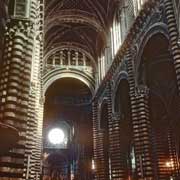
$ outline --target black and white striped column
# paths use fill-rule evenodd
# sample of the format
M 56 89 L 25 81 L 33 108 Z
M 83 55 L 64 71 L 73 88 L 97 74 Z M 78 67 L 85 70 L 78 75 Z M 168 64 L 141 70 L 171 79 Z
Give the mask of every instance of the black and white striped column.
M 132 118 L 133 132 L 133 137 L 135 152 L 136 164 L 136 168 L 137 174 L 139 179 L 146 179 L 144 178 L 151 180 L 153 179 L 153 166 L 152 162 L 151 141 L 151 125 L 149 116 L 148 97 L 148 92 L 146 88 L 135 88 L 135 81 L 133 61 L 132 56 L 130 51 L 128 49 L 127 54 L 128 67 L 129 81 L 130 89 L 131 109 Z
M 4 58 L 2 64 L 1 71 L 0 92 L 1 90 L 0 99 L 1 103 L 0 116 L 0 120 L 15 127 L 19 130 L 20 138 L 19 142 L 14 149 L 9 152 L 7 152 L 4 156 L 0 158 L 0 177 L 4 179 L 14 178 L 15 179 L 21 179 L 25 176 L 24 172 L 25 160 L 26 137 L 27 123 L 27 114 L 29 94 L 30 85 L 31 63 L 33 43 L 32 40 L 32 26 L 30 22 L 25 20 L 21 21 L 17 20 L 13 20 L 10 24 L 6 32 L 6 39 L 4 53 Z
M 173 4 L 172 0 L 164 0 L 166 16 L 167 22 L 169 33 L 170 38 L 171 50 L 173 56 L 175 69 L 177 77 L 177 81 L 179 93 L 180 93 L 180 45 L 178 43 L 179 34 L 178 31 L 175 16 Z

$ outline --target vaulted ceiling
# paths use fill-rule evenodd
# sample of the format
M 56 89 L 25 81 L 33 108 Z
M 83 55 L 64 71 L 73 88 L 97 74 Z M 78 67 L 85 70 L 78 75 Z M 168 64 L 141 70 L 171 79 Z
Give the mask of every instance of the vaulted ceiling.
M 50 0 L 52 1 L 46 0 L 45 3 L 45 54 L 52 49 L 61 46 L 72 46 L 80 48 L 91 54 L 95 60 L 99 56 L 106 44 L 107 33 L 112 20 L 115 9 L 119 0 Z

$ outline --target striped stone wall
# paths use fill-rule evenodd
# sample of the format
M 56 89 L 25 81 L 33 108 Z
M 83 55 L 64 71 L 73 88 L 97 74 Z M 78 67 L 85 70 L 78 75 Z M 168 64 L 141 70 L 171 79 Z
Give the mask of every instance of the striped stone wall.
M 92 110 L 93 112 L 93 135 L 94 153 L 95 169 L 95 178 L 100 180 L 104 180 L 108 179 L 108 177 L 109 171 L 108 173 L 107 168 L 109 163 L 107 161 L 107 157 L 105 151 L 108 149 L 105 149 L 104 144 L 104 137 L 105 139 L 104 130 L 102 129 L 100 129 L 100 115 L 98 115 L 99 111 L 99 106 L 97 106 L 97 102 L 95 102 L 94 101 Z
M 175 14 L 173 5 L 173 1 L 171 0 L 164 0 L 165 10 L 166 14 L 167 22 L 169 33 L 170 38 L 171 50 L 174 60 L 174 64 L 177 76 L 178 91 L 179 90 L 180 92 L 180 45 L 178 44 L 179 36 L 178 29 L 175 17 Z
M 97 107 L 99 107 L 99 100 L 108 95 L 104 92 L 109 88 L 108 84 L 112 82 L 117 85 L 117 78 L 122 70 L 124 70 L 128 73 L 128 80 L 130 87 L 131 112 L 133 131 L 133 142 L 135 151 L 136 165 L 136 175 L 138 179 L 149 179 L 147 180 L 162 179 L 167 177 L 167 170 L 157 169 L 157 160 L 154 154 L 154 147 L 158 145 L 153 145 L 154 139 L 150 117 L 149 95 L 149 91 L 148 87 L 138 85 L 137 81 L 139 61 L 141 49 L 141 45 L 144 41 L 143 37 L 147 36 L 147 30 L 152 31 L 153 27 L 156 32 L 160 32 L 162 27 L 167 30 L 166 35 L 169 39 L 170 43 L 170 47 L 173 57 L 177 80 L 178 87 L 180 90 L 179 81 L 179 63 L 180 51 L 178 41 L 179 36 L 173 6 L 173 0 L 150 0 L 146 1 L 134 22 L 125 40 L 114 59 L 112 64 L 104 79 L 98 89 L 95 97 L 96 101 L 96 108 L 92 110 L 96 112 L 93 117 L 94 127 L 94 156 L 99 157 L 98 151 L 99 153 L 98 147 L 100 147 L 100 138 L 97 138 L 99 134 L 97 130 L 98 124 L 98 112 Z M 109 90 L 109 103 L 108 107 L 111 114 L 109 117 L 110 147 L 110 175 L 109 179 L 125 179 L 121 176 L 120 169 L 121 165 L 120 159 L 121 145 L 118 138 L 120 132 L 119 125 L 120 117 L 117 113 L 112 115 L 112 107 L 114 106 L 112 101 L 113 93 L 113 89 Z M 170 156 L 173 160 L 174 166 L 174 178 L 179 177 L 179 162 L 174 158 L 177 158 L 175 147 L 175 143 L 170 131 L 167 141 L 168 141 L 169 145 Z M 166 173 L 163 176 L 157 175 L 158 173 L 163 171 Z M 96 174 L 100 173 L 100 169 L 96 168 Z M 126 66 L 124 69 L 124 63 L 121 62 L 125 59 Z M 149 33 L 149 37 L 151 37 L 152 33 Z M 158 152 L 161 154 L 162 149 Z M 100 178 L 96 175 L 96 179 Z M 160 160 L 158 163 L 162 163 Z
M 32 25 L 28 20 L 21 21 L 17 20 L 10 24 L 6 32 L 6 37 L 3 63 L 1 69 L 1 74 L 0 89 L 1 93 L 0 97 L 1 101 L 0 117 L 1 121 L 11 125 L 15 127 L 19 130 L 20 139 L 16 147 L 0 159 L 1 164 L 0 175 L 3 179 L 7 179 L 10 177 L 16 179 L 21 179 L 24 177 L 25 159 L 26 134 L 27 126 L 27 119 L 28 99 L 30 84 L 31 65 L 33 42 L 33 38 L 32 36 L 33 32 Z
M 135 151 L 137 174 L 139 178 L 142 178 L 153 179 L 153 167 L 152 162 L 151 143 L 152 145 L 151 138 L 151 125 L 149 117 L 148 96 L 148 91 L 146 87 L 140 88 L 135 87 L 134 67 L 133 63 L 134 63 L 133 57 L 131 53 L 133 52 L 129 51 L 127 53 L 128 69 L 129 79 L 130 89 L 131 109 L 132 120 L 133 132 L 133 138 Z
M 42 156 L 42 136 L 43 118 L 43 114 L 44 100 L 42 86 L 42 75 L 43 69 L 42 71 L 43 61 L 43 31 L 42 33 L 43 27 L 43 2 L 39 1 L 35 1 L 33 2 L 32 3 L 32 13 L 31 18 L 36 18 L 37 20 L 35 26 L 34 43 L 32 63 L 31 78 L 31 82 L 28 106 L 28 122 L 27 137 L 26 160 L 26 179 L 30 180 L 31 179 L 40 179 L 40 176 L 42 172 L 41 166 L 42 166 L 41 160 Z
M 5 39 L 5 44 L 3 60 L 0 71 L 1 71 L 0 80 L 0 101 L 1 106 L 0 111 L 0 121 L 11 125 L 17 128 L 20 135 L 20 139 L 18 143 L 15 147 L 0 158 L 0 179 L 6 180 L 35 179 L 39 179 L 41 171 L 41 160 L 40 162 L 41 154 L 42 126 L 43 106 L 41 94 L 41 88 L 42 50 L 42 30 L 37 29 L 42 25 L 42 14 L 40 16 L 40 8 L 42 13 L 41 2 L 37 0 L 32 0 L 27 9 L 29 12 L 29 16 L 24 18 L 22 17 L 13 17 L 6 28 Z

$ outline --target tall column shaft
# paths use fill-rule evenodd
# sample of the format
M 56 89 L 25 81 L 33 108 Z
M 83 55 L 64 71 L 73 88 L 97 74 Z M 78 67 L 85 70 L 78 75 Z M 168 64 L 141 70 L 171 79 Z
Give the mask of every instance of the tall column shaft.
M 1 72 L 1 78 L 0 85 L 1 93 L 0 97 L 1 103 L 0 116 L 0 120 L 15 127 L 19 130 L 20 138 L 18 143 L 15 148 L 0 158 L 0 176 L 7 180 L 10 176 L 16 179 L 20 179 L 24 177 L 25 153 L 26 137 L 27 121 L 27 117 L 28 101 L 30 85 L 31 63 L 33 43 L 32 39 L 33 30 L 30 22 L 25 20 L 22 21 L 14 20 L 16 22 L 11 22 L 6 32 L 6 39 L 4 53 L 4 58 L 2 63 Z
M 179 37 L 178 28 L 177 30 L 177 25 L 175 17 L 174 9 L 172 0 L 164 0 L 165 8 L 165 10 L 167 22 L 169 33 L 170 38 L 171 50 L 173 56 L 175 69 L 177 77 L 177 83 L 179 92 L 180 94 L 180 45 L 178 43 Z
M 120 128 L 120 123 L 121 119 L 120 114 L 113 114 L 112 120 L 110 124 L 110 145 L 111 163 L 111 175 L 113 180 L 125 180 L 123 179 L 127 178 L 127 158 L 126 154 L 122 149 L 122 145 L 120 139 L 120 131 L 122 131 L 124 130 Z
M 93 109 L 92 107 L 93 113 L 93 135 L 94 153 L 95 169 L 95 179 L 98 180 L 108 180 L 108 176 L 109 172 L 107 172 L 107 164 L 109 163 L 107 157 L 105 153 L 106 150 L 104 146 L 105 135 L 104 130 L 103 130 L 99 128 L 100 116 L 98 114 L 98 103 L 96 102 L 93 103 Z
M 143 89 L 138 89 L 138 91 L 137 92 L 135 88 L 134 69 L 132 56 L 130 51 L 127 52 L 128 66 L 129 81 L 130 87 L 130 92 L 131 106 L 132 116 L 133 134 L 134 144 L 136 163 L 136 167 L 138 178 L 141 179 L 145 178 L 151 180 L 153 179 L 153 168 L 151 150 L 151 128 L 149 114 L 148 99 L 148 95 L 145 88 Z

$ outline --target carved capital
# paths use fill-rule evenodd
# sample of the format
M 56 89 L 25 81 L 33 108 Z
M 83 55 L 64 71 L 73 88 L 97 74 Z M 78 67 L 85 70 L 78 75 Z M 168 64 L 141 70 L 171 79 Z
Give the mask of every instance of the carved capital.
M 12 36 L 16 33 L 22 33 L 26 35 L 29 35 L 32 31 L 33 33 L 34 27 L 34 25 L 30 20 L 26 19 L 13 19 L 8 23 L 6 31 L 8 32 L 6 34 L 10 36 L 10 37 L 14 37 Z
M 121 117 L 121 116 L 119 112 L 116 112 L 112 114 L 112 120 L 114 121 L 115 120 L 116 121 L 120 119 Z
M 149 96 L 149 88 L 145 85 L 140 85 L 136 87 L 135 90 L 135 95 L 138 96 Z

